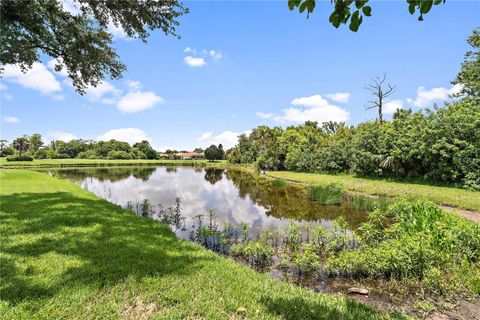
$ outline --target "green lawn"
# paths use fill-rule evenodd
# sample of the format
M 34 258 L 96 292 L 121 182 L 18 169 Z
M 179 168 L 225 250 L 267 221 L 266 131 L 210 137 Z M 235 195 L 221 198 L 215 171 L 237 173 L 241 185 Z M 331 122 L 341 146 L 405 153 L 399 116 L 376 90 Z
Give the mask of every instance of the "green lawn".
M 0 158 L 0 165 L 5 166 L 26 167 L 57 166 L 88 166 L 131 165 L 156 164 L 168 165 L 166 164 L 178 165 L 213 164 L 211 163 L 218 164 L 226 161 L 209 162 L 208 160 L 144 160 L 119 160 L 97 159 L 36 159 L 32 161 L 16 161 L 10 162 L 6 161 L 6 158 Z
M 302 173 L 286 171 L 271 171 L 266 174 L 271 177 L 283 179 L 290 181 L 312 184 L 317 183 L 340 183 L 349 191 L 363 193 L 371 195 L 404 196 L 421 197 L 442 205 L 447 205 L 470 210 L 480 210 L 480 192 L 470 191 L 463 189 L 456 188 L 410 183 L 397 182 L 385 180 L 362 178 L 349 175 L 333 175 L 309 173 Z
M 166 226 L 149 219 L 143 219 L 93 195 L 75 185 L 38 172 L 2 169 L 0 173 L 1 214 L 0 233 L 1 254 L 0 263 L 0 319 L 7 319 L 242 319 L 380 319 L 388 316 L 342 297 L 319 294 L 286 283 L 278 282 L 245 266 L 217 255 L 190 242 L 178 240 Z

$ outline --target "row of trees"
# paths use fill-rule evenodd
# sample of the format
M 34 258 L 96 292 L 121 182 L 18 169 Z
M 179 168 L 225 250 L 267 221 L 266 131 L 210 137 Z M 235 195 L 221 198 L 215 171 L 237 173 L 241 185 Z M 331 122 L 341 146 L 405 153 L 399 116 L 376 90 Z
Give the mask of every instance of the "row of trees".
M 416 112 L 409 110 L 397 110 L 392 121 L 369 121 L 353 126 L 348 126 L 343 123 L 328 122 L 320 126 L 315 122 L 310 122 L 297 126 L 291 126 L 286 128 L 261 126 L 255 128 L 250 135 L 240 135 L 238 144 L 227 152 L 227 160 L 232 163 L 255 163 L 259 170 L 288 170 L 305 172 L 330 173 L 352 172 L 364 176 L 411 178 L 420 178 L 430 181 L 460 184 L 471 189 L 480 190 L 480 104 L 474 98 L 447 103 L 445 107 Z
M 473 49 L 467 52 L 459 73 L 452 84 L 462 84 L 462 90 L 458 95 L 459 99 L 450 102 L 441 107 L 414 112 L 409 109 L 396 111 L 391 121 L 384 121 L 382 108 L 384 100 L 395 90 L 395 86 L 386 83 L 385 76 L 377 78 L 367 88 L 375 98 L 366 108 L 376 108 L 378 112 L 378 120 L 361 123 L 355 126 L 348 126 L 343 123 L 326 122 L 319 126 L 316 122 L 307 122 L 302 125 L 285 128 L 261 126 L 254 129 L 250 135 L 240 135 L 238 144 L 227 152 L 227 159 L 233 163 L 255 163 L 258 169 L 279 170 L 283 169 L 306 172 L 324 172 L 329 173 L 352 172 L 363 176 L 409 178 L 419 178 L 431 181 L 458 184 L 474 190 L 480 190 L 480 31 L 476 29 L 467 41 Z
M 97 141 L 77 139 L 66 142 L 59 140 L 55 140 L 45 146 L 41 134 L 34 134 L 30 136 L 23 136 L 13 140 L 10 146 L 6 146 L 6 140 L 1 140 L 0 156 L 4 156 L 13 155 L 16 151 L 19 157 L 32 157 L 38 159 L 44 159 L 49 158 L 53 159 L 72 158 L 95 159 L 157 159 L 157 153 L 146 140 L 131 145 L 125 142 L 115 140 L 105 141 Z

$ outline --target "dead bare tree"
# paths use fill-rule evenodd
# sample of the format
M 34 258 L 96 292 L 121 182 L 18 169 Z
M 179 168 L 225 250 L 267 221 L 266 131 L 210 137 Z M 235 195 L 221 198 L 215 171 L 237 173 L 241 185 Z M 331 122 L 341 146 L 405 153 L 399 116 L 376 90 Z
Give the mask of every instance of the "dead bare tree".
M 377 99 L 368 101 L 368 103 L 365 107 L 365 110 L 376 108 L 378 112 L 378 118 L 381 125 L 383 122 L 383 109 L 384 99 L 388 97 L 394 93 L 396 89 L 396 86 L 393 86 L 389 83 L 385 83 L 387 75 L 385 72 L 382 77 L 378 76 L 372 79 L 370 84 L 369 84 L 364 88 L 369 91 L 373 96 Z

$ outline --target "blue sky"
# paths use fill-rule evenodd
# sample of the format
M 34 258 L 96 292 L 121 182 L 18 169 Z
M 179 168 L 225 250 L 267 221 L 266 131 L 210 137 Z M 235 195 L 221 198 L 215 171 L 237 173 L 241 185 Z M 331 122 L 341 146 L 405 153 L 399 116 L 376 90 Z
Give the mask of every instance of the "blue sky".
M 108 80 L 100 88 L 92 89 L 85 97 L 75 93 L 66 78 L 49 67 L 50 58 L 46 57 L 28 75 L 22 75 L 13 67 L 7 67 L 1 83 L 1 136 L 8 140 L 24 134 L 41 133 L 46 141 L 56 138 L 110 139 L 115 138 L 131 142 L 144 138 L 149 139 L 154 147 L 161 150 L 166 148 L 187 149 L 222 142 L 228 147 L 234 143 L 236 135 L 261 124 L 286 126 L 309 120 L 343 120 L 351 124 L 376 117 L 375 110 L 365 111 L 363 107 L 369 97 L 363 87 L 373 76 L 388 72 L 389 81 L 399 87 L 387 105 L 390 112 L 400 106 L 417 110 L 443 100 L 456 89 L 450 83 L 456 74 L 468 48 L 466 39 L 480 22 L 480 1 L 449 1 L 444 5 L 434 7 L 422 23 L 409 14 L 405 1 L 374 1 L 372 17 L 366 18 L 356 34 L 344 26 L 337 30 L 327 22 L 331 7 L 328 1 L 317 5 L 316 11 L 308 19 L 296 12 L 289 12 L 286 1 L 237 2 L 225 1 L 186 1 L 191 13 L 180 19 L 180 40 L 154 31 L 147 43 L 125 39 L 116 29 L 115 48 L 128 69 L 121 80 Z

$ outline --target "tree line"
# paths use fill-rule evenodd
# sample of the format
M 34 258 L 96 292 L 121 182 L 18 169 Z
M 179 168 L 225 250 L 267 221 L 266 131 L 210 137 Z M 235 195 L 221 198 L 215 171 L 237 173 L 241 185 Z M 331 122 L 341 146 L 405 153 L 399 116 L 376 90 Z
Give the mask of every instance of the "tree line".
M 24 136 L 14 139 L 10 146 L 6 145 L 7 140 L 1 140 L 0 156 L 8 156 L 7 160 L 18 160 L 47 159 L 81 158 L 82 159 L 157 159 L 157 153 L 152 147 L 148 141 L 144 140 L 131 145 L 129 143 L 115 140 L 105 141 L 99 141 L 76 139 L 67 142 L 59 140 L 53 140 L 50 144 L 44 145 L 41 134 L 34 134 L 30 136 Z
M 457 100 L 448 101 L 443 107 L 436 106 L 415 112 L 410 109 L 400 109 L 395 112 L 391 121 L 384 121 L 382 111 L 383 99 L 393 92 L 395 87 L 385 82 L 385 76 L 374 79 L 373 84 L 366 88 L 376 97 L 366 108 L 375 107 L 378 111 L 378 119 L 351 126 L 344 123 L 326 122 L 320 125 L 316 121 L 286 128 L 276 127 L 258 126 L 248 135 L 243 134 L 239 136 L 238 144 L 227 152 L 227 160 L 232 163 L 254 163 L 259 170 L 287 170 L 320 173 L 353 173 L 364 176 L 377 177 L 411 178 L 459 185 L 474 190 L 480 190 L 480 32 L 477 28 L 467 41 L 474 49 L 467 52 L 459 73 L 452 84 L 462 84 L 462 89 Z

